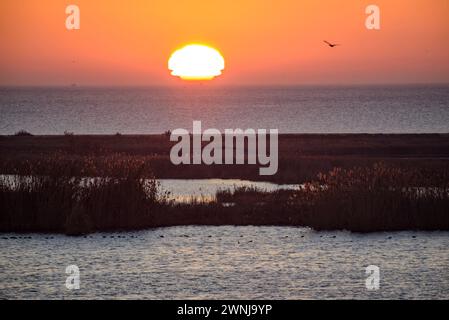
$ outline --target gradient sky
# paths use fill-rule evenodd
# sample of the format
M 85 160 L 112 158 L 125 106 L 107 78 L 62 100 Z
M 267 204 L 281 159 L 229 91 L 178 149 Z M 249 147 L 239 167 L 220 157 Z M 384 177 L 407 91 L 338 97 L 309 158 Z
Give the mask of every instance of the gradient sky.
M 226 61 L 225 73 L 213 82 L 219 84 L 337 84 L 449 82 L 449 0 L 278 0 L 274 1 L 252 0 L 233 1 L 133 0 L 126 1 L 110 0 L 0 0 L 0 85 L 68 85 L 72 83 L 83 85 L 164 85 L 179 84 L 180 80 L 172 77 L 167 69 L 167 60 L 174 50 L 187 43 L 198 42 L 209 44 L 220 50 Z M 365 28 L 365 7 L 371 3 L 381 7 L 381 31 L 370 31 Z M 77 4 L 81 11 L 81 30 L 68 32 L 65 27 L 65 7 L 70 4 Z M 332 50 L 323 43 L 323 39 L 343 45 Z

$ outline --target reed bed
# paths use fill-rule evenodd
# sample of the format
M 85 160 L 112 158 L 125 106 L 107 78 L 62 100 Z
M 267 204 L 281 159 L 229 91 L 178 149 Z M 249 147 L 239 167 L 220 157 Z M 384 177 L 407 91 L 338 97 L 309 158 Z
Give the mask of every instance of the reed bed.
M 397 167 L 380 163 L 369 166 L 360 166 L 349 169 L 337 167 L 302 185 L 296 190 L 280 190 L 269 192 L 249 187 L 218 191 L 215 201 L 193 201 L 186 203 L 178 203 L 168 200 L 168 195 L 161 192 L 147 158 L 118 154 L 99 156 L 66 157 L 62 154 L 56 154 L 41 161 L 24 162 L 13 176 L 0 176 L 0 232 L 54 232 L 78 235 L 97 231 L 128 230 L 180 225 L 256 225 L 307 226 L 319 230 L 344 229 L 359 232 L 398 230 L 449 230 L 449 171 L 431 167 L 423 169 Z
M 153 177 L 147 162 L 131 157 L 119 155 L 113 155 L 101 159 L 89 157 L 85 157 L 74 162 L 68 160 L 61 155 L 55 155 L 43 161 L 28 164 L 25 168 L 21 167 L 21 175 L 5 176 L 0 177 L 0 231 L 41 232 L 63 232 L 69 234 L 81 234 L 101 230 L 116 230 L 134 228 L 144 228 L 152 225 L 151 221 L 153 210 L 165 203 L 164 194 L 158 194 L 158 183 Z

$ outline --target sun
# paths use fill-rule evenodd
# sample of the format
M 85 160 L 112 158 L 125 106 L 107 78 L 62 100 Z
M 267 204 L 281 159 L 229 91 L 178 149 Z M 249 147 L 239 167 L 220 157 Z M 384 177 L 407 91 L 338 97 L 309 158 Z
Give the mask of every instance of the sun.
M 211 80 L 222 74 L 222 70 L 224 70 L 225 66 L 224 58 L 223 57 L 218 50 L 206 45 L 196 44 L 190 44 L 174 52 L 169 59 L 168 64 L 168 68 L 173 76 L 177 76 L 184 80 Z

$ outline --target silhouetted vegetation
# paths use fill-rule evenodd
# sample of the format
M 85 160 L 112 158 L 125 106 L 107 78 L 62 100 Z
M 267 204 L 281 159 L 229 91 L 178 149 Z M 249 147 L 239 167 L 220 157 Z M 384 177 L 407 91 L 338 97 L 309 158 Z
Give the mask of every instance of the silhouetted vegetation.
M 389 167 L 381 163 L 370 167 L 360 167 L 349 170 L 337 168 L 325 175 L 320 175 L 318 181 L 307 186 L 304 194 L 300 195 L 296 201 L 302 202 L 304 198 L 309 199 L 311 193 L 311 213 L 305 217 L 305 223 L 310 224 L 317 229 L 346 229 L 354 231 L 367 232 L 375 230 L 402 230 L 407 229 L 436 230 L 440 229 L 449 230 L 449 171 L 405 169 L 394 167 Z
M 349 169 L 336 168 L 326 174 L 320 174 L 317 180 L 300 186 L 296 191 L 282 190 L 271 193 L 245 188 L 239 189 L 234 192 L 223 192 L 217 196 L 217 201 L 227 202 L 234 201 L 237 207 L 246 207 L 249 214 L 254 207 L 254 213 L 267 219 L 273 219 L 268 223 L 304 226 L 308 226 L 318 230 L 326 230 L 343 229 L 360 232 L 365 232 L 395 230 L 449 230 L 449 171 L 442 172 L 431 170 L 405 170 L 380 163 L 370 167 L 360 167 Z M 272 213 L 281 213 L 278 217 Z
M 152 226 L 151 221 L 151 213 L 159 206 L 164 204 L 164 196 L 158 197 L 157 190 L 158 185 L 155 179 L 151 178 L 151 173 L 148 164 L 144 161 L 118 155 L 114 155 L 100 160 L 87 157 L 79 160 L 75 163 L 82 166 L 80 170 L 86 177 L 78 176 L 73 174 L 74 167 L 72 163 L 57 155 L 40 162 L 28 164 L 26 175 L 22 175 L 4 176 L 0 177 L 0 231 L 43 232 L 64 232 L 68 234 L 80 234 L 100 230 L 143 228 Z
M 423 170 L 398 168 L 380 163 L 369 167 L 355 167 L 351 169 L 336 168 L 312 181 L 302 185 L 296 190 L 281 190 L 269 192 L 252 188 L 239 188 L 232 192 L 225 190 L 218 192 L 215 201 L 192 201 L 188 203 L 176 203 L 167 200 L 167 195 L 161 193 L 148 162 L 143 158 L 117 154 L 100 157 L 80 157 L 75 159 L 58 154 L 36 162 L 24 162 L 14 176 L 1 176 L 0 181 L 0 232 L 61 232 L 74 235 L 103 230 L 125 230 L 180 225 L 273 225 L 308 226 L 318 230 L 329 229 L 344 229 L 361 232 L 416 229 L 423 230 L 449 230 L 449 171 L 430 168 Z
M 20 130 L 13 135 L 15 136 L 33 136 L 32 134 L 24 130 Z

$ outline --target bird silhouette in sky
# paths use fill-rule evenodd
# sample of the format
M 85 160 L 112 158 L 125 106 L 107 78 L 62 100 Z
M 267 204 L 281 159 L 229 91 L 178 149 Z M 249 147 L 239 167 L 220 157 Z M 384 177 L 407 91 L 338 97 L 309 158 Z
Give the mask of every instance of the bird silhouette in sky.
M 340 44 L 333 44 L 325 40 L 324 39 L 324 43 L 325 43 L 332 48 L 337 47 L 335 46 L 340 46 Z

